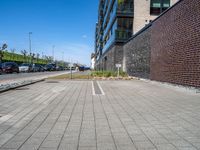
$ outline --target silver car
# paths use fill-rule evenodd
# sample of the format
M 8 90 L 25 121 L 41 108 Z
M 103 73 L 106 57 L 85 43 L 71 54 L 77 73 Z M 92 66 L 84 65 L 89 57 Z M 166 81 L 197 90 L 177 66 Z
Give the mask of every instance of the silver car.
M 19 68 L 19 72 L 31 72 L 32 70 L 32 65 L 30 64 L 24 63 L 20 65 Z

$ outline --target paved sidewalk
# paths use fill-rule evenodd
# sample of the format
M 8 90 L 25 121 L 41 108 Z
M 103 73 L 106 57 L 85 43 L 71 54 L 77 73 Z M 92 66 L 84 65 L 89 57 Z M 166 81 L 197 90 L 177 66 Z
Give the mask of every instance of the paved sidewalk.
M 200 94 L 178 91 L 171 88 L 164 87 L 160 85 L 148 83 L 141 81 L 99 81 L 97 85 L 99 84 L 105 95 L 95 95 L 95 91 L 92 87 L 92 81 L 49 81 L 39 83 L 0 94 L 0 150 L 178 150 L 195 150 L 200 149 Z

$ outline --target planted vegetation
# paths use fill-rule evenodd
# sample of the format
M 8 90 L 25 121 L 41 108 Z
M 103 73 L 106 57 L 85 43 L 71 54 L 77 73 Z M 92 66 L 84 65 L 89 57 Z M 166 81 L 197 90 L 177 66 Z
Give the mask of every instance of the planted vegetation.
M 116 71 L 93 71 L 91 74 L 92 77 L 117 77 L 118 76 L 118 72 Z M 128 76 L 127 73 L 120 71 L 119 74 L 120 77 L 127 77 Z
M 43 64 L 47 64 L 49 61 L 49 59 L 42 59 L 37 56 L 33 58 L 33 56 L 27 55 L 18 54 L 5 51 L 3 51 L 3 56 L 2 61 L 5 62 L 11 61 L 14 62 L 21 63 L 25 62 L 27 63 L 32 61 L 34 63 Z

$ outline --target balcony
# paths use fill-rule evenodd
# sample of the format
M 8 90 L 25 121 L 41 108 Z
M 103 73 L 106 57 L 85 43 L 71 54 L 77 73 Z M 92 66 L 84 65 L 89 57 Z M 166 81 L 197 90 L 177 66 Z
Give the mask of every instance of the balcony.
M 120 4 L 122 5 L 118 5 L 117 11 L 117 15 L 120 16 L 128 16 L 133 17 L 133 9 L 132 5 L 128 4 L 130 5 L 128 5 Z
M 116 42 L 125 42 L 127 40 L 132 36 L 132 32 L 128 30 L 116 30 L 115 33 Z

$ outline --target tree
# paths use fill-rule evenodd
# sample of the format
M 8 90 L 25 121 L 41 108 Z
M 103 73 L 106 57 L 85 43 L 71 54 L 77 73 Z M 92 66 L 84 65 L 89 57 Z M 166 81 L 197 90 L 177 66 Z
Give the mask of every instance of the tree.
M 8 47 L 7 44 L 3 44 L 2 48 L 0 48 L 2 51 L 6 49 Z
M 1 48 L 0 46 L 0 64 L 2 62 L 3 58 L 3 51 L 8 47 L 7 44 L 3 44 Z
M 51 63 L 53 59 L 53 57 L 49 56 L 45 56 L 45 58 L 47 62 L 47 63 Z
M 38 52 L 36 55 L 37 63 L 38 63 L 40 55 Z
M 35 57 L 35 53 L 33 53 L 31 57 L 31 65 L 34 61 Z
M 22 50 L 21 52 L 24 58 L 24 62 L 26 62 L 26 56 L 28 52 L 26 50 Z
M 11 49 L 12 57 L 13 60 L 14 58 L 14 56 L 16 49 Z
M 16 49 L 11 49 L 11 53 L 14 54 Z

